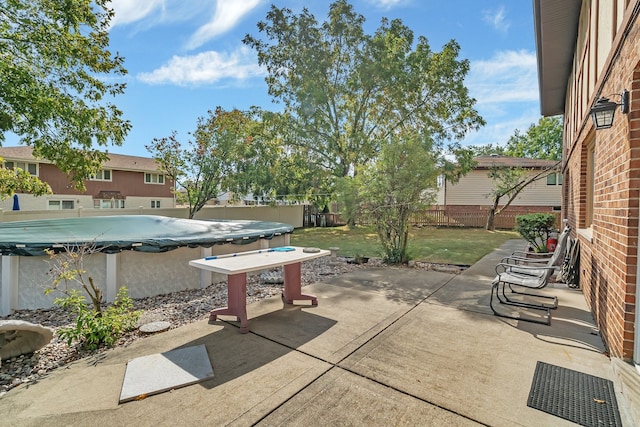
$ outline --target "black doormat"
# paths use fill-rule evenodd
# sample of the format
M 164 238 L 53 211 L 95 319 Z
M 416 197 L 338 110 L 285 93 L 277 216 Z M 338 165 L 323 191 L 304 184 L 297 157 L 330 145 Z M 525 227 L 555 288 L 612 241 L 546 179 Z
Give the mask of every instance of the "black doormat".
M 538 361 L 534 375 L 527 404 L 528 406 L 584 426 L 622 426 L 615 394 L 613 383 L 609 380 Z

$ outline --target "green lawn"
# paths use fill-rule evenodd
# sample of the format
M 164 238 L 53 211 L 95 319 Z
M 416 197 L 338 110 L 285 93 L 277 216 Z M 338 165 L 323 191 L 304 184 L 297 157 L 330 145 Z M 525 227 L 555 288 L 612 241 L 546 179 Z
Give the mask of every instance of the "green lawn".
M 471 265 L 488 253 L 502 245 L 506 240 L 522 238 L 518 233 L 511 231 L 500 231 L 490 232 L 483 229 L 469 228 L 445 228 L 424 227 L 420 228 L 411 228 L 408 252 L 411 259 L 418 261 L 466 265 Z M 337 227 L 296 229 L 291 236 L 291 244 L 295 246 L 326 248 L 336 247 L 340 248 L 339 255 L 344 256 L 354 256 L 359 255 L 371 257 L 381 257 L 383 252 L 374 229 L 361 227 L 350 229 L 346 227 Z

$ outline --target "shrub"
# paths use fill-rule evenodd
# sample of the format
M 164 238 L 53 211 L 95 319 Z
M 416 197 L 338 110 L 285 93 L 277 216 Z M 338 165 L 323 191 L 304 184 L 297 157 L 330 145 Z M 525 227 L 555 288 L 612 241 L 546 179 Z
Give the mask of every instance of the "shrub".
M 516 225 L 515 230 L 528 242 L 535 252 L 548 252 L 547 241 L 552 233 L 556 232 L 555 225 L 555 215 L 553 214 L 535 213 L 537 214 L 520 215 L 516 216 Z
M 57 333 L 69 346 L 74 341 L 79 342 L 85 348 L 92 350 L 96 349 L 102 345 L 112 346 L 123 333 L 133 329 L 141 314 L 141 311 L 131 311 L 133 304 L 132 299 L 128 296 L 126 287 L 121 287 L 116 296 L 115 302 L 100 312 L 93 309 L 86 303 L 86 299 L 79 291 L 74 289 L 69 291 L 67 296 L 55 299 L 55 304 L 59 305 L 76 315 L 76 321 L 72 326 L 60 328 Z
M 102 345 L 112 346 L 123 333 L 134 328 L 135 324 L 142 314 L 138 311 L 132 311 L 133 303 L 124 286 L 118 290 L 114 303 L 103 309 L 102 301 L 103 297 L 102 291 L 94 282 L 93 278 L 87 275 L 84 266 L 85 258 L 99 251 L 94 244 L 84 244 L 77 246 L 66 245 L 62 251 L 45 250 L 51 257 L 49 275 L 53 277 L 52 285 L 45 290 L 45 295 L 55 291 L 60 292 L 64 295 L 55 299 L 54 303 L 69 311 L 76 316 L 74 325 L 70 327 L 65 327 L 58 330 L 58 335 L 70 345 L 73 341 L 77 341 L 84 347 L 91 350 L 96 349 Z M 92 303 L 88 304 L 85 296 L 80 289 L 85 291 Z

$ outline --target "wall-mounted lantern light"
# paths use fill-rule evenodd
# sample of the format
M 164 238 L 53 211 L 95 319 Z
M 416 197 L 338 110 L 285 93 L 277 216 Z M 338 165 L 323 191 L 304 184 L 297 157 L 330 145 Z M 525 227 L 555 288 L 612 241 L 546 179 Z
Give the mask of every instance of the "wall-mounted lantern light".
M 625 89 L 621 94 L 621 104 L 609 101 L 609 99 L 605 97 L 601 97 L 591 109 L 590 112 L 596 130 L 601 129 L 606 129 L 612 127 L 615 111 L 618 106 L 621 106 L 621 113 L 627 114 L 629 110 L 629 91 Z

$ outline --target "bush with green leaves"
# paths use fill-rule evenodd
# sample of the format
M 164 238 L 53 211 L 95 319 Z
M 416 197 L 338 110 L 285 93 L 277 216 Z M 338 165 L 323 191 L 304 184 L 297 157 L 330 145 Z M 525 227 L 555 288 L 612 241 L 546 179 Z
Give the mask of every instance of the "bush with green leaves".
M 516 223 L 515 230 L 528 242 L 535 252 L 548 252 L 547 243 L 550 236 L 557 231 L 555 224 L 556 219 L 554 214 L 536 213 L 537 214 L 516 215 Z
M 69 346 L 74 341 L 79 342 L 83 347 L 91 350 L 96 349 L 102 345 L 112 346 L 123 333 L 133 329 L 141 315 L 141 311 L 132 311 L 133 303 L 127 292 L 127 288 L 123 286 L 119 288 L 114 303 L 103 308 L 103 292 L 94 282 L 93 278 L 88 275 L 83 263 L 87 257 L 100 251 L 94 244 L 85 244 L 77 246 L 66 245 L 62 251 L 45 250 L 51 258 L 49 275 L 53 277 L 51 286 L 45 289 L 45 294 L 49 294 L 55 291 L 60 292 L 63 296 L 55 299 L 54 304 L 66 309 L 76 316 L 74 324 L 69 327 L 60 328 L 57 333 Z M 89 304 L 82 290 L 89 296 L 91 303 Z
M 122 334 L 133 329 L 141 314 L 141 311 L 132 311 L 133 305 L 132 299 L 128 296 L 126 287 L 121 287 L 118 291 L 115 302 L 100 312 L 90 308 L 81 292 L 75 289 L 70 290 L 67 296 L 55 299 L 55 304 L 67 309 L 76 316 L 76 321 L 72 326 L 60 328 L 57 332 L 61 339 L 66 341 L 69 346 L 75 341 L 81 343 L 82 347 L 93 351 L 103 345 L 112 346 Z

